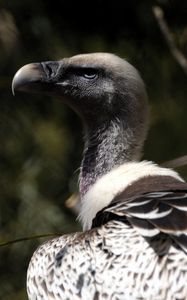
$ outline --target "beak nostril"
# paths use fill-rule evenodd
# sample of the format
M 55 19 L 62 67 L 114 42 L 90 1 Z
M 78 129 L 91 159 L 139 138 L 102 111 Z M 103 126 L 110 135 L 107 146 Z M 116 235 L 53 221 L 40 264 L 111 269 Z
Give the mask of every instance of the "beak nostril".
M 53 74 L 53 67 L 49 64 L 51 63 L 46 62 L 48 63 L 45 62 L 40 64 L 42 65 L 42 67 L 44 71 L 47 76 L 47 78 L 50 78 Z
M 50 65 L 47 64 L 46 67 L 48 74 L 49 77 L 51 77 L 51 76 L 53 72 L 53 71 Z

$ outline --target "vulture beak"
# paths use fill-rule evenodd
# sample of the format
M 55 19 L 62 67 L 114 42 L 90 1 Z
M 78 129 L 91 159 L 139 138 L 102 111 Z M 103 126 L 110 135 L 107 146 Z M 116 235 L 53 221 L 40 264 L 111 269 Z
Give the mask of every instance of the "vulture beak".
M 55 94 L 55 91 L 59 89 L 58 88 L 56 77 L 57 71 L 59 67 L 59 62 L 45 62 L 41 63 L 34 63 L 28 64 L 19 69 L 15 75 L 12 82 L 12 92 L 14 96 L 16 91 L 21 91 L 35 93 L 47 94 L 48 95 L 51 93 Z

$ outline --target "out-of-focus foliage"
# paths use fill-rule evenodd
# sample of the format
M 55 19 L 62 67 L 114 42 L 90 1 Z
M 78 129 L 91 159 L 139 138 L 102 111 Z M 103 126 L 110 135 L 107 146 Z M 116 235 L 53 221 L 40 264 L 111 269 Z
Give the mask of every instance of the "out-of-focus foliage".
M 78 188 L 76 183 L 82 148 L 82 137 L 80 120 L 69 109 L 56 100 L 44 97 L 20 94 L 13 97 L 11 91 L 11 81 L 18 68 L 27 63 L 36 61 L 53 60 L 79 53 L 85 52 L 102 51 L 113 52 L 126 58 L 139 69 L 146 83 L 150 100 L 151 110 L 150 132 L 145 147 L 144 158 L 159 162 L 173 158 L 187 153 L 187 103 L 186 99 L 187 91 L 187 78 L 171 55 L 162 36 L 152 13 L 152 6 L 158 4 L 164 9 L 168 23 L 174 35 L 176 43 L 187 57 L 187 0 L 137 1 L 133 0 L 121 1 L 106 1 L 102 0 L 86 1 L 14 0 L 0 1 L 0 156 L 0 242 L 42 233 L 59 232 L 69 232 L 78 230 L 79 226 L 71 212 L 64 205 L 66 198 Z M 25 286 L 27 265 L 34 250 L 42 240 L 37 240 L 0 248 L 0 299 L 7 300 L 26 299 Z M 182 172 L 187 179 L 187 170 L 183 167 Z

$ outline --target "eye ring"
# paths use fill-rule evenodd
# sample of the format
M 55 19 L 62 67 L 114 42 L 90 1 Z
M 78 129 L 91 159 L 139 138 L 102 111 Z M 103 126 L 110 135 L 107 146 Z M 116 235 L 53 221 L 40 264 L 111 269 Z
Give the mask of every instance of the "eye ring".
M 96 73 L 86 72 L 83 74 L 84 78 L 88 79 L 92 79 L 96 78 L 97 74 Z
M 84 68 L 86 69 L 82 70 L 82 76 L 86 79 L 90 80 L 95 79 L 98 75 L 98 73 L 96 69 L 92 68 Z

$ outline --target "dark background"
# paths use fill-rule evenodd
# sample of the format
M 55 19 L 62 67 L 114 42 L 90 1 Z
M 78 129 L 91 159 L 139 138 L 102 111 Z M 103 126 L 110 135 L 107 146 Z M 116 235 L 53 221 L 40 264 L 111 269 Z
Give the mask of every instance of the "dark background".
M 175 43 L 187 58 L 187 1 L 177 0 L 169 1 L 165 0 L 159 1 L 144 0 L 110 1 L 99 0 L 91 1 L 10 0 L 0 1 L 0 243 L 10 240 L 40 234 L 55 232 L 71 232 L 79 229 L 79 225 L 76 221 L 71 209 L 68 209 L 65 201 L 73 192 L 77 191 L 77 179 L 83 145 L 82 140 L 82 128 L 79 120 L 75 114 L 55 99 L 38 96 L 18 94 L 14 97 L 11 92 L 11 81 L 16 71 L 24 64 L 37 61 L 54 60 L 79 53 L 99 51 L 113 52 L 125 58 L 134 65 L 141 73 L 146 84 L 149 96 L 151 109 L 150 131 L 146 143 L 144 153 L 144 159 L 149 159 L 159 163 L 187 153 L 187 120 L 186 116 L 187 108 L 187 77 L 170 52 L 152 12 L 152 6 L 159 5 L 165 13 L 165 18 L 173 34 Z M 26 299 L 25 286 L 27 266 L 34 250 L 44 239 L 36 239 L 12 245 L 0 247 L 0 299 L 7 300 Z M 187 167 L 178 170 L 187 178 Z

